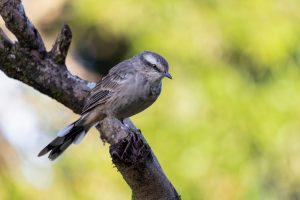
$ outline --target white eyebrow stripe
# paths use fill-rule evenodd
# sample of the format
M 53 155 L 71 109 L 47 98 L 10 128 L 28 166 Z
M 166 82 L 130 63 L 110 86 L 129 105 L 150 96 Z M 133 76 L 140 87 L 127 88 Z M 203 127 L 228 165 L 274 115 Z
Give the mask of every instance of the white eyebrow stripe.
M 146 59 L 149 63 L 153 64 L 157 64 L 157 61 L 154 56 L 150 54 L 146 54 L 145 56 L 144 54 L 145 61 Z

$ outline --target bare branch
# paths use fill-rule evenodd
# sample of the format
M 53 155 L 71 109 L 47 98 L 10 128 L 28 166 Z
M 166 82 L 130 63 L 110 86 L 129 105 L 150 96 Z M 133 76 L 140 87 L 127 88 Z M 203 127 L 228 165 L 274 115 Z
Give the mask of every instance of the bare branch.
M 8 76 L 15 79 L 19 80 L 45 94 L 55 99 L 71 109 L 76 113 L 80 113 L 83 105 L 84 99 L 86 95 L 91 88 L 92 83 L 81 79 L 78 77 L 74 76 L 68 71 L 66 69 L 65 65 L 58 65 L 48 58 L 42 59 L 38 56 L 32 53 L 20 48 L 15 44 L 11 49 L 7 49 L 7 51 L 0 51 L 0 69 Z
M 51 56 L 55 63 L 56 62 L 58 64 L 64 64 L 72 38 L 72 34 L 71 30 L 69 26 L 65 24 L 65 25 L 62 26 L 61 31 L 57 38 L 55 43 L 51 51 Z
M 29 20 L 26 15 L 22 3 L 21 5 L 21 0 L 1 0 L 0 3 L 0 13 L 8 29 L 16 36 L 19 41 L 21 47 L 37 50 L 39 51 L 37 52 L 44 53 L 46 50 L 43 41 L 40 35 L 36 29 Z
M 39 47 L 39 49 L 43 49 L 44 45 L 39 33 L 37 31 L 32 25 L 28 25 L 29 21 L 26 16 L 21 4 L 12 3 L 16 2 L 20 3 L 20 1 L 14 1 L 0 0 L 0 13 L 5 20 L 6 18 L 6 26 L 18 37 L 18 42 L 13 45 L 1 28 L 0 35 L 0 69 L 9 77 L 17 79 L 64 104 L 75 112 L 80 114 L 84 99 L 93 84 L 78 77 L 71 74 L 66 68 L 64 61 L 67 54 L 68 48 L 71 42 L 71 31 L 67 25 L 63 26 L 62 32 L 58 37 L 55 44 L 54 53 L 50 53 L 35 51 L 34 47 Z M 32 36 L 30 31 L 34 30 L 35 34 Z M 25 15 L 22 15 L 17 11 L 20 10 Z M 22 21 L 18 19 L 22 17 Z M 24 28 L 15 27 L 19 26 Z

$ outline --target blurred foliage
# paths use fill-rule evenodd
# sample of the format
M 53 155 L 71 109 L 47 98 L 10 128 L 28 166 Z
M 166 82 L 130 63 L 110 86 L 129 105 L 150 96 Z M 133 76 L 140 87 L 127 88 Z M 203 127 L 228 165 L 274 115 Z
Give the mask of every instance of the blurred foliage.
M 94 39 L 95 45 L 101 47 L 101 40 L 116 38 L 124 38 L 126 47 L 118 59 L 127 58 L 145 49 L 157 52 L 165 56 L 169 62 L 173 81 L 165 80 L 161 98 L 150 108 L 132 119 L 143 132 L 160 161 L 165 172 L 184 199 L 193 200 L 203 199 L 208 200 L 230 200 L 241 199 L 250 200 L 300 199 L 300 68 L 300 27 L 300 0 L 254 0 L 250 1 L 218 0 L 187 1 L 173 0 L 133 1 L 76 0 L 65 2 L 59 21 L 70 21 L 76 41 L 85 40 L 79 33 L 87 31 L 87 27 L 97 27 L 102 39 Z M 0 199 L 86 199 L 130 199 L 130 191 L 120 175 L 111 163 L 107 146 L 101 147 L 95 131 L 77 148 L 72 148 L 58 161 L 53 164 L 54 172 L 52 184 L 45 189 L 27 185 L 24 178 L 15 178 L 21 174 L 8 173 L 0 178 L 0 185 L 8 185 L 11 189 L 0 188 Z M 107 44 L 106 48 L 96 48 L 100 56 L 111 50 Z M 59 115 L 57 110 L 53 110 L 52 116 Z M 65 125 L 60 122 L 56 129 Z M 46 123 L 51 125 L 51 119 Z

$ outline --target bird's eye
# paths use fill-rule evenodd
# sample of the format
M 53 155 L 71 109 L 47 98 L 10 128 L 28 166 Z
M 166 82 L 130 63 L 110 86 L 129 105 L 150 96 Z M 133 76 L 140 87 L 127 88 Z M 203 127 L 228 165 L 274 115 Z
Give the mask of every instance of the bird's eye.
M 160 71 L 158 67 L 156 66 L 158 65 L 153 64 L 151 65 L 152 67 L 153 68 L 157 71 L 159 72 Z

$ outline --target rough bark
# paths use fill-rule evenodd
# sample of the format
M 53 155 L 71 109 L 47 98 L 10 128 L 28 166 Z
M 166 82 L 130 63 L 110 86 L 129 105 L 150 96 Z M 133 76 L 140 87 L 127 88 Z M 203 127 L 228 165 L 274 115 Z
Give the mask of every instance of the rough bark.
M 65 62 L 72 36 L 70 28 L 64 24 L 51 50 L 47 51 L 40 35 L 34 26 L 26 16 L 24 9 L 20 0 L 0 0 L 0 13 L 4 21 L 6 26 L 17 38 L 17 42 L 12 43 L 0 27 L 0 68 L 7 76 L 18 80 L 34 88 L 44 94 L 56 100 L 72 110 L 76 113 L 80 113 L 84 100 L 90 89 L 94 87 L 95 83 L 83 80 L 76 76 L 71 74 L 67 69 Z M 101 139 L 109 143 L 112 161 L 122 175 L 124 179 L 132 190 L 132 198 L 137 200 L 180 199 L 180 197 L 165 175 L 149 145 L 138 129 L 133 124 L 129 118 L 125 120 L 126 127 L 119 120 L 106 118 L 99 124 L 97 128 L 100 132 Z

